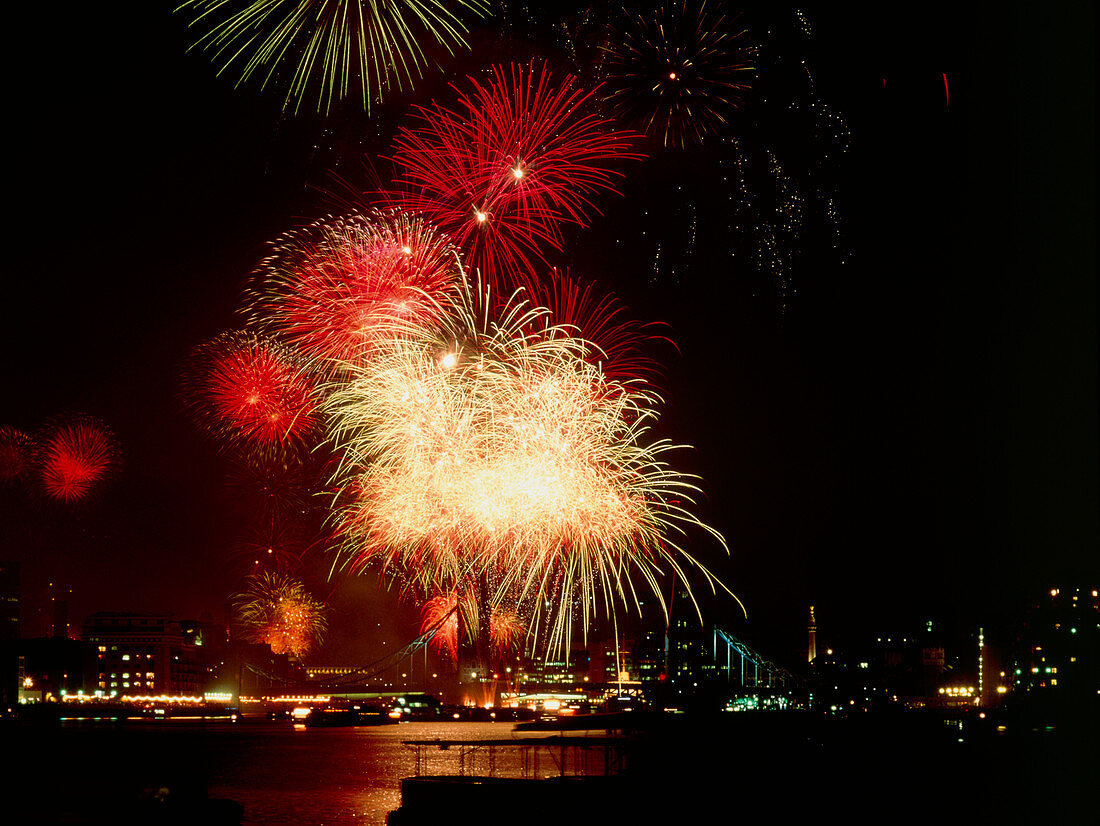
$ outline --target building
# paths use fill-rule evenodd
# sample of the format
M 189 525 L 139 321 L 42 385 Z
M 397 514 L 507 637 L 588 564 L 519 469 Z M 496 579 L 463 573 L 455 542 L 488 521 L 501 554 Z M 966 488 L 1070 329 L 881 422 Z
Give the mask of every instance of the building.
M 591 683 L 591 658 L 587 650 L 571 649 L 568 653 L 562 651 L 551 657 L 525 657 L 517 667 L 514 680 L 515 690 L 521 693 L 573 691 L 582 690 Z
M 1094 587 L 1082 585 L 1064 585 L 1051 588 L 1029 608 L 1018 628 L 1014 642 L 1008 677 L 1015 691 L 1028 695 L 1061 699 L 1095 697 L 1100 691 L 1100 591 Z
M 171 695 L 197 696 L 204 688 L 197 655 L 196 635 L 186 632 L 182 623 L 166 615 L 101 612 L 87 616 L 83 628 L 83 639 L 96 647 L 98 669 L 95 689 L 105 696 L 138 696 Z

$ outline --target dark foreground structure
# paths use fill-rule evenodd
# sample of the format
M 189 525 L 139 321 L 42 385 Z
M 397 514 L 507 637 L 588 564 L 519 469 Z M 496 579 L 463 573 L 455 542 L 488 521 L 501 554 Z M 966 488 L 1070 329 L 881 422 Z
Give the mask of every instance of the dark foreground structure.
M 603 735 L 548 738 L 540 770 L 521 778 L 461 775 L 410 777 L 402 782 L 402 806 L 388 817 L 389 826 L 436 824 L 460 812 L 491 814 L 526 824 L 577 823 L 694 823 L 711 811 L 721 819 L 759 819 L 782 823 L 829 814 L 850 823 L 960 821 L 1012 823 L 1057 822 L 1064 817 L 1091 823 L 1100 813 L 1094 790 L 1100 771 L 1096 716 L 1075 714 L 1039 715 L 1023 709 L 1002 716 L 913 712 L 830 717 L 805 714 L 726 714 L 715 718 L 638 717 L 638 725 L 618 731 L 609 757 L 590 759 L 608 746 Z M 598 775 L 600 763 L 611 770 L 608 776 L 577 776 L 570 773 L 583 762 Z M 436 747 L 462 748 L 460 743 L 443 744 Z M 512 748 L 532 748 L 512 740 Z M 586 758 L 568 750 L 590 752 Z

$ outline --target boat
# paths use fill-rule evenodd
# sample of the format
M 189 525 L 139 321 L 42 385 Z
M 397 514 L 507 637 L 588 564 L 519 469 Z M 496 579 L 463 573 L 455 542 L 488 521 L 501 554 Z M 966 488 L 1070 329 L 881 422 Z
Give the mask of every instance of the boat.
M 313 708 L 303 721 L 307 727 L 339 727 L 396 725 L 398 721 L 387 707 L 378 705 L 354 704 L 346 706 L 324 707 Z

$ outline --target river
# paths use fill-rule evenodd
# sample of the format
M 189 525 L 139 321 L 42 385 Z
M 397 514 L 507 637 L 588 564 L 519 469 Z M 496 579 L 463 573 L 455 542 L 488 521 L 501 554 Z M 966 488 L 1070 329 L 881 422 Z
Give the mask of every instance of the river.
M 451 722 L 414 722 L 374 727 L 308 729 L 275 722 L 221 723 L 199 725 L 167 721 L 157 724 L 72 723 L 58 729 L 6 731 L 4 752 L 20 754 L 18 766 L 7 775 L 25 823 L 84 823 L 90 812 L 100 818 L 115 808 L 167 788 L 170 794 L 230 799 L 243 805 L 245 824 L 290 824 L 340 826 L 347 824 L 383 824 L 387 812 L 400 806 L 400 780 L 415 773 L 415 752 L 402 741 L 439 739 L 474 740 L 547 736 L 513 732 L 513 723 Z M 459 751 L 430 749 L 424 752 L 428 762 L 422 773 L 457 774 Z M 497 774 L 518 776 L 522 767 L 515 755 L 498 759 Z M 483 773 L 487 767 L 483 753 L 473 769 Z
M 1098 814 L 1094 789 L 1100 766 L 1096 722 L 1092 715 L 1047 726 L 1014 719 L 957 720 L 911 713 L 836 720 L 805 714 L 760 713 L 668 722 L 645 735 L 629 792 L 622 801 L 633 822 L 694 822 L 694 813 L 716 806 L 728 807 L 742 818 L 791 822 L 820 814 L 822 807 L 859 815 L 851 822 L 880 822 L 883 817 L 932 821 L 948 810 L 980 822 L 1082 822 Z M 414 722 L 380 727 L 308 729 L 267 721 L 204 724 L 163 721 L 120 725 L 86 722 L 39 728 L 17 726 L 0 729 L 4 756 L 16 755 L 16 765 L 0 770 L 0 822 L 24 825 L 149 823 L 133 814 L 136 804 L 165 788 L 175 801 L 208 797 L 233 800 L 243 808 L 243 823 L 342 826 L 385 823 L 386 813 L 399 807 L 401 779 L 416 774 L 416 754 L 403 740 L 474 740 L 545 737 L 542 733 L 516 733 L 512 722 Z M 423 774 L 457 774 L 460 749 L 431 750 Z M 519 775 L 519 754 L 506 758 L 498 752 L 497 775 Z M 556 767 L 544 757 L 538 776 L 556 773 Z M 470 773 L 488 773 L 484 752 Z M 202 823 L 202 817 L 172 822 Z M 603 771 L 597 759 L 590 773 Z

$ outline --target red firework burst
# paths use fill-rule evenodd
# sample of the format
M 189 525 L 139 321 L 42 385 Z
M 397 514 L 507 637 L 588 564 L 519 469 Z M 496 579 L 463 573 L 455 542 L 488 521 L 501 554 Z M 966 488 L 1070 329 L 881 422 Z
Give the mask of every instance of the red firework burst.
M 657 332 L 662 325 L 642 323 L 630 316 L 626 307 L 613 293 L 604 292 L 593 282 L 574 279 L 556 268 L 543 280 L 523 279 L 522 283 L 531 303 L 548 309 L 552 312 L 545 322 L 566 327 L 595 346 L 590 360 L 601 363 L 604 375 L 622 382 L 651 381 L 659 368 L 658 363 L 644 353 L 641 347 L 642 343 L 659 339 L 671 343 L 671 339 Z
M 457 661 L 459 628 L 458 603 L 457 595 L 451 594 L 434 597 L 428 601 L 421 607 L 421 635 L 434 632 L 430 642 L 439 653 L 448 655 L 452 661 Z
M 118 461 L 119 453 L 117 442 L 111 431 L 99 420 L 89 416 L 78 416 L 59 421 L 47 427 L 40 441 L 41 446 L 38 467 L 39 479 L 46 496 L 59 501 L 73 503 L 85 499 L 94 488 L 107 477 Z
M 33 465 L 33 441 L 29 435 L 10 426 L 0 426 L 0 483 L 13 483 L 27 476 Z
M 222 335 L 197 351 L 190 380 L 192 399 L 201 422 L 216 435 L 225 438 L 232 444 L 264 450 L 300 444 L 316 423 L 317 407 L 313 382 L 300 366 L 292 352 L 272 339 L 261 336 L 231 332 Z
M 532 272 L 547 247 L 561 249 L 563 224 L 587 225 L 590 216 L 598 211 L 597 196 L 614 188 L 614 161 L 641 157 L 631 152 L 631 134 L 611 130 L 610 122 L 585 109 L 593 95 L 576 87 L 573 77 L 552 81 L 547 71 L 515 66 L 495 67 L 488 85 L 468 77 L 472 92 L 460 92 L 457 109 L 418 108 L 416 125 L 402 130 L 395 139 L 394 161 L 398 169 L 397 190 L 389 197 L 437 225 L 464 251 L 469 265 L 491 281 Z
M 437 311 L 435 298 L 455 284 L 459 268 L 454 247 L 422 220 L 396 211 L 321 221 L 282 237 L 274 243 L 274 252 L 259 267 L 248 312 L 253 323 L 285 339 L 313 364 L 327 370 L 340 363 L 354 361 L 369 351 L 371 341 L 395 321 L 428 323 Z
M 452 661 L 457 661 L 460 638 L 460 611 L 467 634 L 476 620 L 477 608 L 474 596 L 468 592 L 464 592 L 461 598 L 455 593 L 438 596 L 427 601 L 421 608 L 420 634 L 433 633 L 431 643 L 439 653 L 449 656 Z M 491 609 L 490 622 L 490 644 L 494 652 L 498 654 L 515 647 L 521 637 L 526 631 L 526 626 L 516 612 L 497 606 Z

